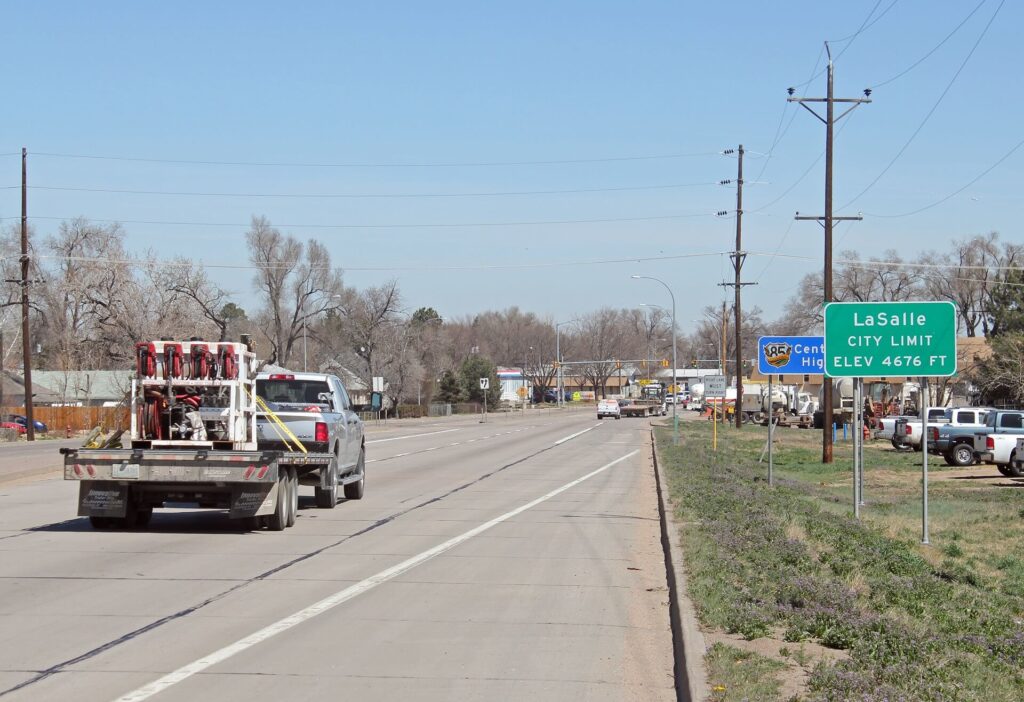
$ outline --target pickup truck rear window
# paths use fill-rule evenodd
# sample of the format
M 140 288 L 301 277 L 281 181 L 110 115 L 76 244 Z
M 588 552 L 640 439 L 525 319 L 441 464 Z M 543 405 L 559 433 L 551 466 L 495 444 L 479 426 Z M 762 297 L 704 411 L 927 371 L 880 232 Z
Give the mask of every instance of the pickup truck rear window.
M 256 393 L 267 402 L 283 404 L 325 404 L 319 397 L 320 393 L 331 393 L 327 382 L 314 380 L 280 379 L 257 379 L 256 384 Z

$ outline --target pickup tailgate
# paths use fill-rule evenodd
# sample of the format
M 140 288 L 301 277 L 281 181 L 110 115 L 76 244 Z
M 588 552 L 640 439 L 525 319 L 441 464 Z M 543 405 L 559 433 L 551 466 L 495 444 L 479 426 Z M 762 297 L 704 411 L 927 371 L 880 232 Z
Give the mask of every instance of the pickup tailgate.
M 331 439 L 334 438 L 334 429 L 340 418 L 337 414 L 323 411 L 289 410 L 274 411 L 274 414 L 302 444 L 309 453 L 325 453 L 330 452 Z M 260 448 L 269 448 L 287 451 L 287 443 L 293 443 L 292 438 L 265 413 L 257 413 L 257 440 Z M 317 424 L 322 424 L 318 438 Z

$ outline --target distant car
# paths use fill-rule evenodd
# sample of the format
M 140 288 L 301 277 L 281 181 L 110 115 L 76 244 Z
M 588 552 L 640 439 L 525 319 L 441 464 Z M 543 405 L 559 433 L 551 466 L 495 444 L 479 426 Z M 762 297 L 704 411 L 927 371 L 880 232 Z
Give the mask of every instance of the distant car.
M 621 411 L 619 402 L 615 400 L 603 399 L 598 402 L 597 411 L 597 418 L 600 419 L 607 417 L 613 417 L 616 419 L 621 419 Z
M 11 414 L 6 416 L 4 420 L 5 422 L 16 423 L 18 424 L 27 431 L 27 418 L 22 415 Z M 47 432 L 48 428 L 46 424 L 39 420 L 33 420 L 33 424 L 35 431 L 42 432 Z
M 19 435 L 27 433 L 27 429 L 25 425 L 14 422 L 5 421 L 0 423 L 0 428 L 11 429 L 15 430 Z

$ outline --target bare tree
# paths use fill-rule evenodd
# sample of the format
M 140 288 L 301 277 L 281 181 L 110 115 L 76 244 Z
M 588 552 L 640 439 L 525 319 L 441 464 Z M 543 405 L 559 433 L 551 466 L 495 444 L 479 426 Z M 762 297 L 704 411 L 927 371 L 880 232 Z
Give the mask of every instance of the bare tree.
M 585 363 L 577 368 L 584 381 L 592 386 L 599 395 L 606 394 L 607 381 L 618 369 L 616 360 L 624 357 L 636 340 L 631 336 L 627 310 L 602 309 L 580 316 L 575 324 L 574 350 L 584 356 Z
M 395 329 L 400 323 L 402 298 L 397 282 L 393 280 L 381 286 L 371 287 L 361 292 L 349 291 L 346 295 L 342 313 L 342 328 L 346 339 L 357 357 L 363 360 L 365 375 L 368 379 L 381 374 L 384 368 L 393 361 L 396 349 L 394 341 Z
M 313 322 L 329 311 L 340 308 L 343 289 L 340 270 L 332 268 L 329 254 L 321 243 L 311 239 L 305 246 L 292 237 L 283 235 L 264 217 L 254 217 L 250 229 L 246 234 L 251 263 L 258 269 L 253 282 L 264 298 L 265 307 L 259 317 L 263 334 L 270 345 L 269 361 L 286 366 L 291 360 L 295 346 Z

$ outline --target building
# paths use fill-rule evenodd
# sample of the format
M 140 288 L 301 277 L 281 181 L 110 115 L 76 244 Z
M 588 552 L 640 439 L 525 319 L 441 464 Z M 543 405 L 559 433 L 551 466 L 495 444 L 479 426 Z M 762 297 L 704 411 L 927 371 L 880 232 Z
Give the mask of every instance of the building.
M 126 401 L 131 389 L 131 383 L 136 373 L 132 370 L 103 370 L 55 371 L 33 370 L 32 377 L 36 404 L 112 407 Z M 53 394 L 47 399 L 42 399 L 36 388 L 36 384 L 50 389 Z

